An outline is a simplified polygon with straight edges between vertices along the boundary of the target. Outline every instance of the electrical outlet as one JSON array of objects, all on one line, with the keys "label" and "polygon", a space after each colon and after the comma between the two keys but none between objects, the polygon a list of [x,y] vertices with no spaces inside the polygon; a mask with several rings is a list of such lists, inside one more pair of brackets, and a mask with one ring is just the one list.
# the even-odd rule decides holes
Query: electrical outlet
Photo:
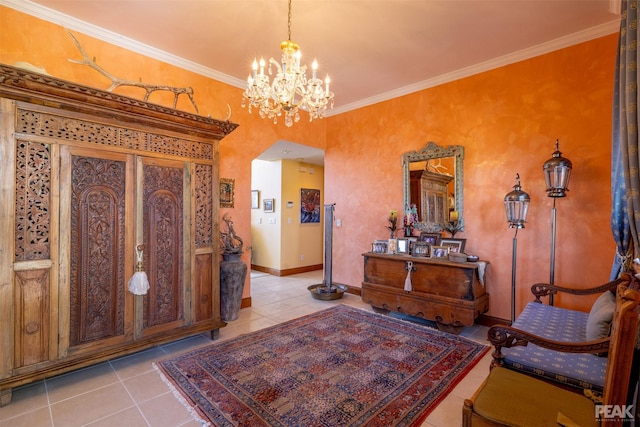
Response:
[{"label": "electrical outlet", "polygon": [[304,255],[301,255],[300,259],[302,260],[300,261],[304,261]]}]

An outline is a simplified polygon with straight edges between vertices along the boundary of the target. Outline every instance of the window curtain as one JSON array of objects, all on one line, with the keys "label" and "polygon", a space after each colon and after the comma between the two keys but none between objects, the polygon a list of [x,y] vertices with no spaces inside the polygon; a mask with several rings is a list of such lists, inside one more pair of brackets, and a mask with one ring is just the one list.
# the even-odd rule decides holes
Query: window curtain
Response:
[{"label": "window curtain", "polygon": [[612,151],[612,198],[611,227],[617,250],[611,274],[612,280],[622,271],[629,269],[635,248],[639,248],[638,239],[638,230],[640,226],[640,192],[638,128],[638,42],[639,38],[638,17],[638,1],[623,0],[621,12],[621,22],[615,73],[613,108]]}]

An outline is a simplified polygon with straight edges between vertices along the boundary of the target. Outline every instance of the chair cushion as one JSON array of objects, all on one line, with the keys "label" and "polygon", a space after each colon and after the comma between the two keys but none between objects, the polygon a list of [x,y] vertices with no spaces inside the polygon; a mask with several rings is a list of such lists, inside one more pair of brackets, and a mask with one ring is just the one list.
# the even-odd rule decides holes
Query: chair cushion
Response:
[{"label": "chair cushion", "polygon": [[473,412],[485,419],[511,426],[533,427],[546,426],[556,426],[559,415],[572,421],[582,427],[599,425],[596,420],[594,403],[589,399],[579,394],[517,372],[495,366],[490,372],[489,376],[476,394],[473,400]]},{"label": "chair cushion", "polygon": [[587,318],[586,331],[586,339],[590,341],[608,337],[609,336],[615,307],[615,294],[609,291],[605,291],[594,303]]},{"label": "chair cushion", "polygon": [[[603,391],[606,370],[607,358],[591,354],[567,353],[547,349],[531,344],[502,349],[505,366],[514,369],[559,382],[578,388],[592,389],[596,391]],[[560,307],[530,302],[515,321],[513,327],[550,339],[566,342],[586,341],[586,326],[588,313],[565,309]]]}]

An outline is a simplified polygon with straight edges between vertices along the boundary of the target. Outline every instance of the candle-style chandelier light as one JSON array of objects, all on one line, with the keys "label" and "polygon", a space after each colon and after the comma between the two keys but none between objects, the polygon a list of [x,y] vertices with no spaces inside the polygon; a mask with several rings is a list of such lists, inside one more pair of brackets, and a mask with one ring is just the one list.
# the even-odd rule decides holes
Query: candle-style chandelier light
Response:
[{"label": "candle-style chandelier light", "polygon": [[[327,75],[324,82],[317,78],[318,62],[314,60],[312,66],[312,76],[308,80],[306,76],[306,65],[300,65],[300,52],[298,44],[291,40],[291,0],[288,0],[288,40],[282,42],[280,46],[282,53],[282,64],[270,57],[268,67],[268,76],[265,72],[266,63],[264,59],[254,59],[252,71],[247,80],[247,87],[243,94],[242,107],[248,106],[249,113],[254,107],[259,109],[260,116],[270,118],[276,123],[278,117],[284,115],[285,124],[288,128],[300,120],[299,109],[307,110],[310,120],[324,117],[327,107],[333,108],[334,95],[329,88],[330,80]],[[269,77],[272,73],[272,66],[277,69],[272,83]]]}]

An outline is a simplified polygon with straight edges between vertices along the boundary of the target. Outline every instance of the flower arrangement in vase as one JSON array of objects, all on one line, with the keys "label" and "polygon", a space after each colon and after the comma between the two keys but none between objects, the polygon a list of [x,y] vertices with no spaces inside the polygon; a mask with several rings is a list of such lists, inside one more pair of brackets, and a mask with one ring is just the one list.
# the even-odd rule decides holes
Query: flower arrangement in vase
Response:
[{"label": "flower arrangement in vase", "polygon": [[385,227],[390,231],[390,238],[393,239],[395,238],[395,233],[397,229],[397,219],[398,221],[397,211],[391,211],[389,217],[388,216],[389,225]]}]

